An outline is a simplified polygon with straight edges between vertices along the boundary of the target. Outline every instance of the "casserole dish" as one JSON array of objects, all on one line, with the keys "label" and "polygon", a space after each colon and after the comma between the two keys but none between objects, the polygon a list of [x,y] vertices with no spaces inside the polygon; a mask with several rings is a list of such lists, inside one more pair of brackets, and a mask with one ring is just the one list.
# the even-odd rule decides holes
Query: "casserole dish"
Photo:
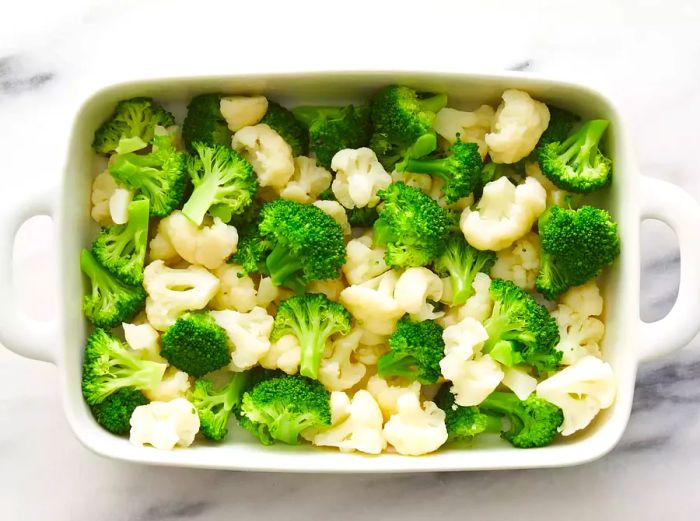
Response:
[{"label": "casserole dish", "polygon": [[[620,116],[606,97],[583,86],[517,74],[486,75],[397,72],[328,72],[273,75],[254,75],[152,80],[113,85],[96,93],[83,104],[75,117],[60,188],[56,192],[19,198],[13,208],[3,208],[0,219],[0,287],[9,288],[12,283],[11,263],[13,239],[18,227],[32,215],[48,215],[54,218],[59,254],[60,301],[58,314],[50,323],[34,322],[22,315],[11,299],[0,299],[0,339],[9,348],[24,356],[55,363],[60,372],[61,390],[67,418],[75,434],[88,448],[102,455],[135,462],[179,466],[244,470],[342,472],[448,471],[565,466],[593,460],[612,449],[622,434],[630,413],[638,362],[683,347],[700,329],[700,318],[693,315],[700,306],[700,248],[693,237],[700,220],[700,206],[686,192],[668,183],[639,176]],[[524,450],[514,449],[495,437],[478,438],[468,450],[454,445],[432,454],[415,458],[391,454],[371,456],[280,445],[262,446],[237,428],[223,444],[202,444],[188,449],[168,452],[131,445],[128,440],[111,435],[96,424],[81,395],[80,380],[82,356],[88,325],[81,313],[82,282],[78,259],[81,249],[89,246],[95,230],[88,214],[94,155],[91,145],[93,131],[111,112],[117,100],[134,96],[153,96],[175,111],[194,95],[211,91],[232,94],[265,94],[287,105],[357,101],[390,83],[403,83],[421,90],[447,93],[452,107],[469,108],[478,103],[496,103],[505,88],[523,89],[539,100],[573,110],[585,118],[607,118],[612,122],[606,145],[615,166],[615,181],[598,203],[609,210],[618,223],[623,246],[621,257],[609,272],[604,286],[607,332],[602,349],[605,360],[613,366],[618,384],[617,402],[583,432],[543,448]],[[682,260],[679,298],[668,316],[654,323],[643,323],[639,317],[639,223],[646,218],[665,221],[678,235]]]}]

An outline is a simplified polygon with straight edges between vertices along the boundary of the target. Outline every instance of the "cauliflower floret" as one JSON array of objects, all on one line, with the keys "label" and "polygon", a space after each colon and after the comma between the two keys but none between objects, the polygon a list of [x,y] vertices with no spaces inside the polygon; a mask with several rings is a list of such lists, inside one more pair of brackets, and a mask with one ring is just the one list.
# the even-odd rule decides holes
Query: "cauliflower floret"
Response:
[{"label": "cauliflower floret", "polygon": [[531,229],[534,223],[546,207],[546,193],[544,189],[534,178],[528,177],[522,185],[514,186],[505,176],[488,183],[484,187],[482,197],[477,204],[476,211],[466,207],[460,216],[460,227],[467,241],[477,249],[498,251],[507,248]]},{"label": "cauliflower floret", "polygon": [[537,380],[522,370],[515,368],[503,367],[504,375],[503,379],[501,383],[513,391],[520,400],[525,400],[536,390],[537,384]]},{"label": "cauliflower floret", "polygon": [[431,193],[432,186],[434,179],[430,174],[421,174],[406,172],[400,172],[395,170],[390,174],[393,182],[403,182],[408,185],[413,187],[418,188],[427,193]]},{"label": "cauliflower floret", "polygon": [[332,160],[331,167],[336,173],[332,186],[333,193],[338,201],[345,207],[349,209],[357,207],[375,207],[379,202],[378,191],[387,188],[392,182],[391,176],[386,172],[377,158],[373,150],[365,148],[345,149],[336,153]]},{"label": "cauliflower floret", "polygon": [[341,228],[345,236],[351,235],[352,231],[345,209],[339,202],[328,200],[317,200],[312,203],[333,219]]},{"label": "cauliflower floret", "polygon": [[174,248],[178,255],[191,264],[199,264],[211,270],[215,269],[222,265],[231,254],[235,253],[238,241],[238,234],[235,227],[225,224],[218,218],[214,218],[212,225],[199,227],[179,211],[175,211],[169,216],[161,221],[162,230]]},{"label": "cauliflower floret", "polygon": [[346,246],[347,261],[342,268],[344,274],[350,284],[360,284],[382,274],[389,270],[389,268],[384,260],[385,248],[374,247],[372,243],[372,233],[368,232],[363,235],[355,239],[350,240]]},{"label": "cauliflower floret", "polygon": [[526,162],[525,169],[526,175],[535,178],[543,187],[547,193],[547,206],[557,205],[562,206],[566,206],[566,199],[569,195],[569,193],[556,187],[547,177],[543,175],[537,161]]},{"label": "cauliflower floret", "polygon": [[329,188],[332,180],[332,174],[327,170],[317,164],[315,159],[303,156],[294,157],[295,170],[293,175],[289,182],[280,192],[280,198],[296,201],[302,203],[311,203],[325,190]]},{"label": "cauliflower floret", "polygon": [[483,343],[488,339],[488,335],[483,325],[472,317],[467,317],[456,324],[447,327],[443,330],[442,337],[445,345],[444,350],[445,355],[458,357],[464,361],[471,359],[480,349]]},{"label": "cauliflower floret", "polygon": [[511,248],[498,251],[496,261],[491,270],[491,276],[495,278],[499,278],[513,281],[518,286],[526,290],[531,290],[535,288],[535,283],[540,267],[540,244],[538,235],[532,232],[515,241]]},{"label": "cauliflower floret", "polygon": [[156,235],[151,240],[149,244],[149,250],[148,254],[149,260],[162,260],[172,264],[180,261],[181,259],[167,235],[164,219],[159,222]]},{"label": "cauliflower floret", "polygon": [[151,325],[159,331],[163,331],[174,324],[179,315],[186,311],[203,309],[218,291],[219,287],[219,279],[201,266],[190,266],[185,269],[175,269],[167,267],[161,259],[148,264],[144,271],[143,285],[148,295],[146,302],[146,314]]},{"label": "cauliflower floret", "polygon": [[444,315],[434,311],[434,307],[428,300],[438,301],[442,298],[443,286],[440,277],[425,267],[411,267],[401,274],[395,286],[394,299],[403,311],[410,314],[417,320],[431,320]]},{"label": "cauliflower floret", "polygon": [[549,124],[550,117],[548,108],[544,103],[534,100],[524,91],[509,89],[502,94],[503,101],[497,109],[490,133],[486,134],[485,141],[489,149],[489,154],[494,162],[512,164],[529,155],[535,147],[542,134]]},{"label": "cauliflower floret", "polygon": [[341,278],[328,280],[314,281],[309,284],[306,291],[310,293],[320,293],[325,295],[329,300],[336,301],[340,298],[340,294],[346,286]]},{"label": "cauliflower floret", "polygon": [[377,402],[384,416],[386,421],[393,415],[398,413],[398,400],[400,396],[407,394],[413,395],[418,399],[420,394],[421,386],[419,382],[415,381],[405,385],[398,383],[391,383],[375,374],[367,381],[367,391],[370,392]]},{"label": "cauliflower floret", "polygon": [[[312,443],[318,446],[328,446],[337,447],[343,452],[357,451],[370,454],[379,454],[385,449],[387,444],[382,431],[383,419],[379,406],[370,393],[364,390],[359,390],[346,407],[347,415],[343,420],[333,423],[332,427],[314,436]],[[347,394],[335,391],[331,396],[331,403],[333,403],[333,395],[344,394],[347,401]]]},{"label": "cauliflower floret", "polygon": [[274,319],[263,308],[255,307],[248,314],[230,310],[216,311],[209,312],[216,322],[226,331],[232,351],[230,369],[234,371],[244,371],[256,365],[268,352],[270,348],[270,342],[269,337],[272,331]]},{"label": "cauliflower floret", "polygon": [[274,285],[270,277],[262,277],[259,282],[256,297],[258,306],[266,308],[274,301],[280,297],[281,290],[278,286]]},{"label": "cauliflower floret", "polygon": [[445,424],[445,413],[432,402],[428,401],[424,402],[422,409],[418,397],[410,393],[405,393],[397,401],[398,412],[390,417],[383,430],[386,439],[396,450],[399,454],[417,456],[435,451],[447,441],[448,434]]},{"label": "cauliflower floret", "polygon": [[293,335],[284,335],[275,342],[271,344],[267,354],[260,359],[260,365],[267,369],[279,369],[288,374],[296,374],[299,368],[301,355],[301,349],[297,338]]},{"label": "cauliflower floret", "polygon": [[258,125],[244,127],[236,132],[232,139],[232,148],[241,154],[244,158],[250,162],[257,176],[260,187],[270,186],[280,190],[287,184],[294,173],[294,164],[291,147],[277,132],[265,124],[256,124]]},{"label": "cauliflower floret", "polygon": [[177,398],[185,397],[190,388],[190,382],[188,374],[171,366],[167,368],[163,378],[156,388],[152,390],[144,389],[143,393],[149,400],[154,401],[168,402]]},{"label": "cauliflower floret", "polygon": [[387,343],[383,343],[370,345],[366,345],[361,342],[359,346],[355,351],[354,354],[355,359],[366,366],[376,365],[380,357],[390,350]]},{"label": "cauliflower floret", "polygon": [[326,388],[332,391],[342,391],[350,388],[357,384],[364,376],[367,368],[361,363],[355,362],[353,358],[354,351],[358,348],[362,332],[354,329],[349,335],[339,337],[326,345],[324,356],[321,361],[318,379]]},{"label": "cauliflower floret", "polygon": [[486,156],[488,149],[485,139],[486,135],[491,129],[495,115],[494,109],[490,106],[486,105],[482,105],[473,112],[462,111],[451,108],[444,108],[439,111],[433,121],[433,127],[437,134],[446,140],[449,145],[453,144],[456,139],[458,133],[462,142],[472,142],[478,145],[480,154],[482,159]]},{"label": "cauliflower floret", "polygon": [[587,355],[601,357],[600,345],[605,332],[605,327],[602,321],[598,318],[603,312],[603,299],[594,280],[583,285],[571,288],[563,295],[557,308],[552,314],[556,320],[559,327],[560,341],[556,348],[563,353],[562,364],[570,365]]},{"label": "cauliflower floret", "polygon": [[218,292],[211,301],[211,307],[220,310],[231,309],[241,312],[247,312],[253,309],[258,304],[257,293],[254,282],[245,272],[241,266],[233,264],[223,264],[215,271],[215,275],[219,278],[220,284]]},{"label": "cauliflower floret", "polygon": [[125,339],[130,348],[139,352],[141,358],[162,363],[168,362],[160,356],[159,338],[159,334],[148,322],[137,324],[122,323]]},{"label": "cauliflower floret", "polygon": [[105,170],[94,178],[92,185],[91,200],[92,205],[91,212],[92,219],[102,226],[109,226],[114,224],[110,212],[110,198],[118,187],[116,182],[109,172],[109,170]]},{"label": "cauliflower floret", "polygon": [[550,402],[562,409],[565,418],[559,430],[563,436],[567,436],[588,426],[600,410],[610,407],[613,403],[616,391],[616,385],[611,365],[593,356],[585,356],[572,365],[538,384],[536,391],[537,396]]},{"label": "cauliflower floret", "polygon": [[222,115],[226,121],[229,129],[234,133],[244,127],[254,125],[260,122],[266,114],[268,106],[268,100],[263,96],[232,96],[228,97],[223,97],[220,102],[220,110]]},{"label": "cauliflower floret", "polygon": [[144,445],[149,444],[158,449],[171,450],[176,446],[187,447],[192,444],[200,425],[198,416],[194,406],[187,400],[183,398],[177,398],[168,402],[154,401],[146,405],[140,406],[134,410],[130,419],[131,428],[130,433],[130,442],[135,445]]},{"label": "cauliflower floret", "polygon": [[124,224],[128,222],[128,215],[129,205],[131,204],[134,194],[133,192],[125,188],[117,187],[112,194],[109,200],[109,206],[110,216],[114,224]]},{"label": "cauliflower floret", "polygon": [[394,298],[394,292],[398,278],[397,274],[392,270],[366,282],[356,285],[352,285],[346,288],[341,292],[340,301],[355,318],[362,327],[376,334],[387,335],[394,331],[396,322],[404,313],[403,309]]}]

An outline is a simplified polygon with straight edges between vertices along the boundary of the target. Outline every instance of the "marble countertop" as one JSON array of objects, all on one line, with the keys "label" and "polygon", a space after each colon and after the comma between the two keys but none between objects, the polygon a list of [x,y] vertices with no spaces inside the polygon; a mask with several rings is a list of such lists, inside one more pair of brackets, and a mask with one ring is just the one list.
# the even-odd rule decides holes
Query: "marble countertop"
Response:
[{"label": "marble countertop", "polygon": [[[642,173],[676,182],[700,199],[696,153],[699,144],[700,98],[700,5],[695,1],[589,0],[585,2],[468,2],[394,3],[365,0],[313,4],[305,1],[242,5],[223,2],[147,1],[25,0],[4,4],[0,25],[0,120],[3,126],[0,204],[10,204],[19,195],[58,182],[70,120],[80,100],[104,84],[141,77],[310,69],[377,68],[455,70],[521,69],[586,82],[609,93],[626,119]],[[382,476],[282,475],[146,467],[105,460],[90,453],[74,438],[63,415],[55,367],[20,358],[0,345],[0,520],[204,520],[265,518],[306,519],[367,517],[384,521],[433,518],[584,520],[698,519],[700,503],[696,485],[700,467],[700,340],[682,351],[640,368],[632,418],[623,440],[609,456],[584,466],[549,470]],[[670,231],[659,224],[643,225],[642,318],[656,320],[671,308],[678,285],[679,254]],[[16,253],[19,300],[40,317],[51,316],[53,287],[49,269],[54,251],[45,219],[29,223],[19,238]]]}]

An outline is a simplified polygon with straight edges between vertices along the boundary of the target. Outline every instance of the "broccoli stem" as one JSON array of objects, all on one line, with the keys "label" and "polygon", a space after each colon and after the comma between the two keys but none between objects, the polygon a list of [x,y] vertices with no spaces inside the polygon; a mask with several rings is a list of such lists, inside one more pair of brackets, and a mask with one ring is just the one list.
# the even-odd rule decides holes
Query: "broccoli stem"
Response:
[{"label": "broccoli stem", "polygon": [[81,269],[91,281],[92,285],[92,292],[94,297],[98,297],[100,293],[100,288],[104,289],[107,295],[117,288],[108,272],[100,265],[89,250],[82,250],[80,258],[80,265]]},{"label": "broccoli stem", "polygon": [[265,262],[272,281],[276,286],[284,285],[286,281],[296,273],[303,269],[303,265],[297,256],[282,244],[278,243],[268,256]]},{"label": "broccoli stem", "polygon": [[492,316],[488,319],[484,325],[488,335],[488,338],[482,349],[482,353],[487,354],[499,343],[504,340],[507,340],[507,334],[511,329],[510,319],[506,313],[499,313],[499,304],[495,302]]},{"label": "broccoli stem", "polygon": [[327,328],[322,329],[316,316],[307,327],[306,322],[301,322],[300,333],[299,338],[301,349],[300,374],[313,379],[317,379],[322,355],[325,347],[325,342],[329,335]]},{"label": "broccoli stem", "polygon": [[394,376],[401,377],[411,380],[416,379],[417,365],[417,360],[413,356],[405,354],[399,355],[391,351],[378,360],[378,374],[383,377],[390,377]]},{"label": "broccoli stem", "polygon": [[409,157],[402,166],[404,170],[412,173],[416,173],[434,175],[439,177],[446,181],[450,178],[450,172],[446,160],[442,159],[433,160],[427,159],[414,159]]},{"label": "broccoli stem", "polygon": [[373,226],[373,235],[374,243],[380,246],[384,246],[394,241],[395,237],[390,225],[386,221],[381,218],[381,211],[380,213],[380,218],[376,220]]},{"label": "broccoli stem", "polygon": [[439,94],[426,98],[420,99],[419,102],[421,109],[426,112],[431,112],[436,113],[446,106],[448,99],[446,94]]},{"label": "broccoli stem", "polygon": [[565,150],[561,157],[566,164],[573,159],[572,167],[579,174],[589,163],[590,156],[596,153],[598,149],[598,144],[609,124],[609,120],[591,120],[584,125],[573,135],[566,139],[559,149]]},{"label": "broccoli stem", "polygon": [[271,426],[271,431],[274,431],[274,437],[282,442],[290,445],[294,445],[298,444],[299,433],[303,430],[302,425],[310,418],[308,414],[294,415],[287,413],[283,413],[275,420]]},{"label": "broccoli stem", "polygon": [[141,199],[132,202],[129,208],[127,225],[123,232],[116,236],[114,253],[116,257],[123,257],[130,256],[140,246],[144,246],[144,255],[147,238],[143,236],[148,233],[149,213],[149,201],[146,199]]},{"label": "broccoli stem", "polygon": [[212,205],[216,198],[217,193],[219,189],[218,176],[210,175],[205,177],[201,183],[194,189],[192,195],[183,207],[182,213],[198,226],[202,224],[205,215]]}]

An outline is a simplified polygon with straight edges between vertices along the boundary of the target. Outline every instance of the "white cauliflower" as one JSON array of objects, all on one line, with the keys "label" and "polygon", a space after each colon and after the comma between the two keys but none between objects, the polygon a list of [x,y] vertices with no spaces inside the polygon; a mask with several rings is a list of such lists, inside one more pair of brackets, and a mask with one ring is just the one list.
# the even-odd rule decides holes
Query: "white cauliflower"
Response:
[{"label": "white cauliflower", "polygon": [[456,324],[447,327],[443,330],[442,337],[445,345],[444,352],[446,356],[454,356],[464,361],[471,359],[474,355],[478,353],[484,342],[488,339],[488,335],[483,325],[478,321],[471,317],[467,317]]},{"label": "white cauliflower", "polygon": [[534,223],[546,207],[546,193],[544,189],[534,178],[528,177],[523,184],[515,186],[505,176],[488,183],[484,187],[482,197],[477,204],[476,211],[466,207],[460,216],[460,227],[466,239],[471,245],[480,250],[491,250],[498,251],[509,247],[518,239],[524,236],[532,227]]},{"label": "white cauliflower", "polygon": [[260,359],[260,365],[267,369],[279,369],[288,374],[296,374],[299,368],[301,356],[301,350],[300,345],[297,339],[294,335],[284,335],[276,341],[271,344],[267,354]]},{"label": "white cauliflower", "polygon": [[184,311],[203,309],[218,291],[219,285],[219,279],[201,266],[190,266],[185,269],[175,269],[167,267],[161,259],[149,264],[144,270],[144,276],[143,285],[148,295],[146,302],[146,314],[151,325],[159,331],[163,331],[173,324]]},{"label": "white cauliflower", "polygon": [[280,198],[296,201],[302,203],[311,203],[325,190],[329,188],[332,180],[332,174],[327,170],[317,164],[315,159],[303,156],[293,158],[295,167],[294,173],[289,182],[280,190]]},{"label": "white cauliflower", "polygon": [[479,147],[479,151],[482,159],[486,156],[488,149],[485,139],[486,134],[491,130],[495,114],[494,109],[487,105],[483,105],[472,112],[458,110],[451,108],[444,108],[439,111],[433,121],[433,127],[437,134],[446,140],[449,145],[453,144],[456,139],[458,133],[462,142],[469,142],[476,143]]},{"label": "white cauliflower", "polygon": [[122,323],[125,339],[128,346],[139,353],[140,358],[161,363],[168,363],[160,354],[159,333],[147,322],[142,323]]},{"label": "white cauliflower", "polygon": [[270,186],[280,190],[287,184],[293,175],[295,168],[291,148],[277,132],[265,124],[256,124],[258,125],[244,127],[236,132],[232,139],[232,148],[241,154],[244,158],[250,162],[257,176],[260,187]]},{"label": "white cauliflower", "polygon": [[534,100],[524,91],[509,89],[502,94],[503,101],[497,109],[490,133],[486,134],[485,141],[492,159],[496,163],[512,164],[529,155],[535,147],[542,134],[549,124],[549,110],[544,103]]},{"label": "white cauliflower", "polygon": [[211,270],[218,268],[236,251],[238,242],[238,234],[235,227],[225,224],[218,218],[214,218],[212,225],[199,227],[179,211],[176,211],[160,222],[159,226],[179,256],[191,264],[199,264]]},{"label": "white cauliflower", "polygon": [[567,436],[588,426],[600,410],[610,407],[613,403],[616,391],[616,385],[611,365],[593,356],[584,356],[575,363],[538,384],[536,391],[537,396],[550,402],[562,409],[565,420],[560,428],[561,435]]},{"label": "white cauliflower", "polygon": [[509,248],[498,251],[496,261],[491,270],[491,276],[512,281],[521,288],[527,290],[531,290],[535,288],[535,283],[540,267],[540,243],[538,235],[532,232],[530,232],[519,239]]},{"label": "white cauliflower", "polygon": [[187,400],[183,398],[177,398],[168,402],[154,401],[146,405],[140,406],[134,410],[130,419],[131,428],[130,433],[130,442],[135,445],[145,445],[149,444],[158,449],[170,450],[177,446],[184,447],[191,445],[200,425],[198,416],[194,406]]},{"label": "white cauliflower", "polygon": [[337,173],[331,187],[337,200],[347,209],[377,206],[379,202],[378,191],[387,188],[392,182],[391,176],[387,174],[373,151],[368,148],[345,149],[335,153],[330,166]]},{"label": "white cauliflower", "polygon": [[406,172],[400,172],[395,170],[390,174],[393,182],[403,182],[408,185],[413,187],[418,188],[427,193],[431,193],[432,186],[434,179],[430,174],[422,174]]},{"label": "white cauliflower", "polygon": [[150,260],[162,260],[169,263],[175,263],[181,260],[177,252],[173,246],[168,236],[165,228],[164,219],[162,219],[158,225],[156,235],[150,240],[148,255]]},{"label": "white cauliflower", "polygon": [[[339,448],[343,452],[357,451],[370,454],[379,454],[385,449],[387,444],[382,431],[383,417],[380,408],[370,393],[364,390],[359,390],[346,406],[346,417],[332,425],[330,429],[323,431],[313,437],[312,444],[319,446],[330,446]],[[335,392],[331,396],[331,404],[334,400],[334,395],[341,394],[345,395],[344,403],[348,398],[345,393]]]},{"label": "white cauliflower", "polygon": [[377,402],[384,416],[386,421],[393,415],[398,413],[398,398],[406,394],[414,395],[417,400],[420,394],[421,386],[419,382],[415,381],[405,385],[398,383],[391,383],[375,374],[367,381],[367,391],[370,392]]},{"label": "white cauliflower", "polygon": [[555,186],[542,172],[537,161],[526,162],[525,169],[526,175],[535,178],[543,187],[547,193],[547,206],[557,205],[562,206],[566,206],[566,199],[569,195],[569,193]]},{"label": "white cauliflower", "polygon": [[211,307],[218,310],[231,309],[241,312],[248,312],[258,305],[257,291],[253,280],[247,276],[241,266],[233,264],[224,263],[219,268],[215,270],[215,275],[219,278],[220,284],[218,292],[211,301]]},{"label": "white cauliflower", "polygon": [[503,379],[501,383],[510,389],[521,400],[525,400],[536,390],[537,384],[537,380],[533,377],[522,370],[517,368],[503,367],[504,375]]},{"label": "white cauliflower", "polygon": [[92,219],[102,226],[109,226],[114,224],[110,212],[110,200],[113,194],[118,187],[116,182],[109,172],[109,170],[105,170],[94,178],[92,185],[91,200],[92,205],[91,212]]},{"label": "white cauliflower", "polygon": [[432,402],[428,401],[424,402],[422,408],[418,397],[410,393],[405,393],[397,400],[398,412],[390,417],[384,428],[384,437],[396,450],[399,454],[414,456],[425,454],[435,451],[447,441],[448,434],[445,424],[445,413]]},{"label": "white cauliflower", "polygon": [[341,228],[345,236],[351,235],[352,231],[345,209],[339,202],[328,200],[318,200],[313,202],[313,205],[320,209],[334,220]]},{"label": "white cauliflower", "polygon": [[177,398],[185,397],[190,388],[190,382],[188,374],[171,366],[166,369],[163,379],[153,390],[146,389],[141,392],[150,400],[155,401],[168,402]]},{"label": "white cauliflower", "polygon": [[246,126],[255,125],[261,121],[267,112],[268,104],[268,100],[263,96],[230,96],[221,98],[220,105],[220,111],[227,123],[228,127],[231,131],[235,132]]},{"label": "white cauliflower", "polygon": [[354,353],[355,359],[366,366],[377,365],[379,358],[389,350],[387,342],[374,344],[364,344],[361,339],[360,344]]},{"label": "white cauliflower", "polygon": [[129,205],[131,204],[134,194],[133,192],[125,188],[117,187],[109,198],[109,208],[110,216],[114,224],[124,224],[128,222],[128,217]]},{"label": "white cauliflower", "polygon": [[336,279],[312,281],[307,287],[306,291],[309,293],[320,293],[325,295],[329,300],[338,301],[340,297],[340,294],[346,286],[341,278]]},{"label": "white cauliflower", "polygon": [[571,288],[561,297],[558,307],[552,314],[556,320],[559,327],[560,341],[556,348],[563,353],[562,363],[569,366],[586,355],[601,356],[600,345],[605,332],[605,326],[599,318],[602,314],[604,301],[594,280],[583,285]]},{"label": "white cauliflower", "polygon": [[438,301],[442,298],[443,284],[440,277],[425,267],[412,267],[405,270],[399,277],[395,286],[394,299],[402,310],[410,314],[417,320],[431,320],[440,317],[442,313],[435,312],[434,307],[428,300]]},{"label": "white cauliflower", "polygon": [[274,301],[279,298],[282,292],[280,287],[274,285],[270,277],[261,277],[258,286],[256,298],[257,300],[257,305],[261,307],[266,308]]},{"label": "white cauliflower", "polygon": [[319,368],[318,379],[326,388],[332,391],[342,391],[352,387],[362,380],[366,372],[366,368],[363,364],[353,360],[354,351],[358,348],[362,332],[357,329],[347,335],[338,337],[326,345],[324,354]]},{"label": "white cauliflower", "polygon": [[382,274],[389,270],[384,260],[385,248],[374,247],[372,243],[372,233],[368,232],[363,235],[348,242],[346,246],[347,261],[342,268],[344,274],[350,284],[360,284]]},{"label": "white cauliflower", "polygon": [[229,368],[234,371],[244,371],[254,366],[268,353],[271,344],[269,339],[273,326],[274,318],[269,315],[265,309],[255,306],[250,312],[244,313],[228,310],[210,312],[216,323],[226,331],[232,350],[231,361]]},{"label": "white cauliflower", "polygon": [[356,319],[360,326],[376,334],[387,335],[392,333],[398,320],[404,313],[403,309],[394,298],[394,292],[398,278],[397,274],[392,270],[360,284],[349,286],[341,292],[340,301]]}]

